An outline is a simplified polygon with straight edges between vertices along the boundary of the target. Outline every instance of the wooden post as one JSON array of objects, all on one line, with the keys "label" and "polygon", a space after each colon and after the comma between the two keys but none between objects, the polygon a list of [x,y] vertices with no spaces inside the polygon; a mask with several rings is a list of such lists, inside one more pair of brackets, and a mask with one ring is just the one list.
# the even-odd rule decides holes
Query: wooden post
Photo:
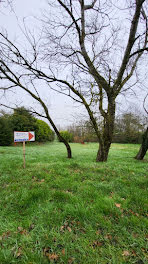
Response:
[{"label": "wooden post", "polygon": [[23,162],[23,167],[25,170],[25,141],[23,141],[23,158],[24,164]]}]

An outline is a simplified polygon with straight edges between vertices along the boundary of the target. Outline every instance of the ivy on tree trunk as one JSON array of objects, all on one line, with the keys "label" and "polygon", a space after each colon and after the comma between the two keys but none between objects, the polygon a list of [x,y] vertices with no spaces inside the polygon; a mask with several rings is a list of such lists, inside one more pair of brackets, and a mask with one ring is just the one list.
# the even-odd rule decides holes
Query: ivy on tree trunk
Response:
[{"label": "ivy on tree trunk", "polygon": [[143,135],[142,139],[142,143],[140,147],[139,151],[135,157],[135,159],[139,160],[143,160],[144,156],[145,156],[148,149],[148,126],[147,128]]}]

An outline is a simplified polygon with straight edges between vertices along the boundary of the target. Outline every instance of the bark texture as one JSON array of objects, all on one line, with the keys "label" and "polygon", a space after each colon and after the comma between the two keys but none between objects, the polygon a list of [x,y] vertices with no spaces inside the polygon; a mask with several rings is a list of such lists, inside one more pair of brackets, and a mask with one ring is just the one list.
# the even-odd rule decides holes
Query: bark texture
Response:
[{"label": "bark texture", "polygon": [[97,162],[106,161],[107,161],[108,157],[108,155],[112,141],[114,129],[115,111],[115,98],[112,96],[111,95],[108,99],[109,102],[108,107],[108,111],[106,116],[104,116],[104,125],[103,132],[101,138],[101,140],[99,142],[99,148],[96,159]]}]

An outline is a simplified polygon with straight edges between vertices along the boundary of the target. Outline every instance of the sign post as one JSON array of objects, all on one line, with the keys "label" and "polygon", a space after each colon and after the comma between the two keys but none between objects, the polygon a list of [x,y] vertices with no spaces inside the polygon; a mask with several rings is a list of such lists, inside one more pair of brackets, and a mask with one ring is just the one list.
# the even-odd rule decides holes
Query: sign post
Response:
[{"label": "sign post", "polygon": [[24,163],[23,166],[25,170],[25,141],[23,141],[23,157]]},{"label": "sign post", "polygon": [[35,133],[34,131],[24,132],[18,131],[14,131],[14,140],[15,144],[17,142],[23,142],[23,167],[25,170],[25,142],[28,141],[35,141]]}]

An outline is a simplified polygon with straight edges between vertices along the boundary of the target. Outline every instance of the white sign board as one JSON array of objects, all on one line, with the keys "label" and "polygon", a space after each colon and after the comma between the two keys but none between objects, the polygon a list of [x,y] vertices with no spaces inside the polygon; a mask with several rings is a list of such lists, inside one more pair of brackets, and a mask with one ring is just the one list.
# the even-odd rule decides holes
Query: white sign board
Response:
[{"label": "white sign board", "polygon": [[14,142],[20,142],[31,141],[35,141],[35,132],[31,131],[27,132],[14,131]]}]

